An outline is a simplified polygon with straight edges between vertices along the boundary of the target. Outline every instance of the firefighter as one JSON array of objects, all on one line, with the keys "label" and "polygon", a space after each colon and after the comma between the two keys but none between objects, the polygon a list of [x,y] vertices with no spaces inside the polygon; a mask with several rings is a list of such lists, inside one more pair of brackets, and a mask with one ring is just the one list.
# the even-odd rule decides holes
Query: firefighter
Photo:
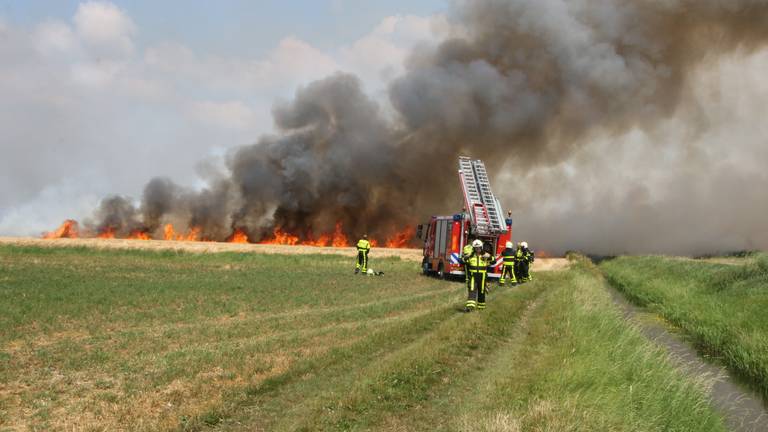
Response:
[{"label": "firefighter", "polygon": [[517,278],[518,283],[523,283],[527,281],[524,278],[523,267],[525,260],[525,254],[523,248],[523,242],[518,242],[514,257],[514,272]]},{"label": "firefighter", "polygon": [[530,274],[530,266],[534,260],[533,252],[529,250],[527,242],[524,241],[519,243],[515,256],[515,273],[517,276],[518,282],[523,283],[533,280]]},{"label": "firefighter", "polygon": [[483,242],[480,240],[476,240],[472,243],[473,249],[473,253],[466,262],[469,273],[468,286],[468,299],[465,306],[464,312],[470,312],[475,309],[482,310],[486,307],[485,299],[486,295],[486,282],[488,267],[494,259],[490,254],[483,252]]},{"label": "firefighter", "polygon": [[532,276],[530,272],[530,268],[535,260],[535,255],[533,251],[529,248],[527,242],[522,242],[525,261],[525,265],[523,267],[524,272],[523,279],[527,282],[532,280]]},{"label": "firefighter", "polygon": [[365,276],[367,273],[368,259],[368,255],[370,251],[371,246],[368,240],[367,234],[364,234],[360,240],[358,241],[356,246],[358,251],[357,262],[355,272],[357,275],[361,270]]},{"label": "firefighter", "polygon": [[471,256],[474,252],[472,244],[472,239],[468,238],[467,244],[463,247],[462,252],[462,261],[464,262],[465,282],[469,283],[469,273],[468,268],[466,264]]},{"label": "firefighter", "polygon": [[503,268],[501,276],[499,282],[500,285],[504,285],[506,281],[506,277],[509,276],[512,284],[516,284],[517,282],[515,271],[515,265],[516,261],[515,256],[515,250],[512,242],[508,241],[505,246],[507,247],[502,251],[503,264]]}]

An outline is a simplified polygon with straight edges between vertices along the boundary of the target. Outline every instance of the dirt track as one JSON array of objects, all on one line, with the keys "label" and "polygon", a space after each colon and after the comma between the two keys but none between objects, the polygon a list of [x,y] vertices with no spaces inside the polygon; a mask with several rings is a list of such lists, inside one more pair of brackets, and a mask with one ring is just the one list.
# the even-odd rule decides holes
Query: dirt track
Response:
[{"label": "dirt track", "polygon": [[[21,237],[0,237],[0,244],[8,244],[30,246],[55,247],[91,247],[101,249],[132,249],[155,250],[175,250],[199,253],[237,252],[248,252],[270,254],[333,254],[354,257],[356,253],[356,249],[352,247],[337,248],[333,247],[295,246],[209,242],[170,241],[154,240],[100,239],[60,239],[46,240],[37,238]],[[421,249],[374,248],[371,256],[380,257],[389,257],[396,256],[402,259],[419,262],[423,259]],[[563,258],[543,258],[535,260],[533,271],[543,271],[558,270],[568,266],[568,261]]]}]

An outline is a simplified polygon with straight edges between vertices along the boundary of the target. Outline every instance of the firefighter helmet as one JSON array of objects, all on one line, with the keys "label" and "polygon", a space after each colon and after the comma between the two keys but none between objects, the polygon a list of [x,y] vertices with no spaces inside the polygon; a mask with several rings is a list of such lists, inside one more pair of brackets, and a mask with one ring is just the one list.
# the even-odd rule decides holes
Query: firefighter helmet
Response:
[{"label": "firefighter helmet", "polygon": [[479,240],[475,240],[472,242],[472,246],[475,248],[481,248],[483,247],[483,243],[482,241],[478,239]]},{"label": "firefighter helmet", "polygon": [[520,243],[521,247],[526,248],[528,248],[528,246],[527,242],[524,241]]},{"label": "firefighter helmet", "polygon": [[375,273],[373,269],[368,269],[367,272],[368,275],[374,275]]},{"label": "firefighter helmet", "polygon": [[511,241],[507,241],[505,245],[507,249],[508,248],[512,248],[513,247],[513,243]]}]

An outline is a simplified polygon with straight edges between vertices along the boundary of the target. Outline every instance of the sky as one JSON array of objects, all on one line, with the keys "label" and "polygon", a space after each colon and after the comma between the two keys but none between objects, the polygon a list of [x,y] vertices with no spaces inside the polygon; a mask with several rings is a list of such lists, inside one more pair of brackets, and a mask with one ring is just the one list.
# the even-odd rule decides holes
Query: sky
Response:
[{"label": "sky", "polygon": [[274,102],[289,99],[300,86],[338,71],[352,72],[360,76],[371,95],[383,95],[386,83],[401,72],[406,55],[417,44],[435,42],[446,29],[446,0],[304,1],[77,1],[0,1],[0,131],[0,143],[0,235],[36,235],[55,226],[64,219],[86,217],[104,196],[113,193],[138,197],[148,178],[163,174],[184,185],[202,184],[212,155],[225,155],[228,149],[253,142],[272,129],[271,109]]},{"label": "sky", "polygon": [[[762,31],[768,0],[648,2],[563,0],[218,1],[0,0],[0,236],[34,236],[57,227],[64,219],[91,217],[102,199],[113,194],[139,199],[148,180],[162,175],[187,188],[201,189],[222,173],[226,156],[275,132],[273,113],[314,101],[341,71],[359,77],[365,97],[374,100],[385,124],[418,128],[421,119],[438,125],[435,145],[457,145],[457,152],[484,146],[481,129],[464,136],[462,127],[485,115],[487,106],[497,107],[500,147],[484,148],[483,157],[502,150],[492,182],[503,204],[514,211],[516,238],[552,251],[571,249],[602,253],[695,253],[768,248],[767,213],[768,122],[764,120],[768,94],[768,34]],[[552,138],[534,145],[507,139],[514,127],[538,126],[513,113],[553,113]],[[436,45],[454,35],[478,47],[488,58],[463,60],[461,44]],[[587,128],[581,139],[557,134],[574,119],[583,119]],[[656,16],[678,18],[686,14],[689,25],[656,30]],[[564,90],[563,97],[536,99],[536,84],[554,78],[542,94]],[[625,114],[611,124],[613,110],[589,103],[596,94]],[[720,47],[737,28],[751,35],[727,49]],[[679,30],[727,31],[718,37],[676,35]],[[679,87],[655,91],[668,77],[684,77]],[[724,16],[758,17],[748,29]],[[537,75],[539,65],[551,65],[559,74]],[[689,63],[657,55],[684,52]],[[687,41],[699,51],[673,49]],[[459,56],[459,62],[441,62],[443,57]],[[372,142],[366,129],[362,148]],[[361,114],[351,109],[342,112],[356,118]]]},{"label": "sky", "polygon": [[[141,31],[135,39],[140,47],[150,46],[159,40],[175,40],[201,51],[237,56],[260,56],[265,54],[283,38],[292,35],[304,40],[311,40],[316,47],[330,50],[358,39],[366,34],[386,17],[401,15],[427,16],[445,12],[446,0],[421,0],[417,2],[402,0],[368,0],[364,2],[345,0],[264,1],[226,0],[214,2],[174,0],[160,1],[142,1],[113,2],[127,14]],[[73,16],[82,2],[72,0],[50,1],[29,1],[1,0],[0,5],[0,16],[4,16],[8,22],[24,26],[33,26],[41,21],[52,18],[66,20]]]}]

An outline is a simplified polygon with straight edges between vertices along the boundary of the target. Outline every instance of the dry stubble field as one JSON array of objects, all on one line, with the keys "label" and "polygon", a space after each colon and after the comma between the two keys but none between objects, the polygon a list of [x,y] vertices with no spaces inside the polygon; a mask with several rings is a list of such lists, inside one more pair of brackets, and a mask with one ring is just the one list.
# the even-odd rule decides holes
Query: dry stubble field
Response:
[{"label": "dry stubble field", "polygon": [[183,248],[213,247],[230,251],[218,253],[194,253],[163,242],[133,241],[129,247],[142,249],[160,243],[157,250],[129,250],[124,241],[78,241],[13,240],[0,248],[0,430],[258,430],[510,431],[533,430],[678,430],[723,431],[721,419],[706,403],[705,384],[685,377],[668,362],[665,354],[625,323],[611,301],[598,270],[586,260],[573,257],[570,265],[556,264],[561,270],[535,273],[534,282],[518,287],[494,288],[484,313],[461,314],[464,286],[420,275],[417,252],[376,250],[372,258],[375,269],[386,271],[383,277],[353,276],[353,250],[308,249],[312,254],[294,254],[302,249],[252,245],[189,244]]}]

